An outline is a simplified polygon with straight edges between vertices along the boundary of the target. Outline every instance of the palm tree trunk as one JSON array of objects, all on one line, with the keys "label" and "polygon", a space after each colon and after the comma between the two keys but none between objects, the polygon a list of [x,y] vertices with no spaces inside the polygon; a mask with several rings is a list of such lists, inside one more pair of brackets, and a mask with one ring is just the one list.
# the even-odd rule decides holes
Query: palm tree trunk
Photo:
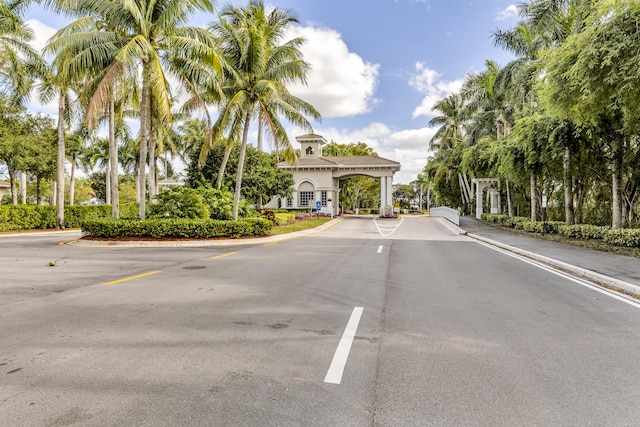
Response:
[{"label": "palm tree trunk", "polygon": [[105,194],[106,192],[105,199],[105,204],[109,204],[111,200],[111,178],[110,180],[111,172],[111,162],[110,158],[108,158],[106,163],[105,170]]},{"label": "palm tree trunk", "polygon": [[157,181],[156,156],[157,138],[155,132],[151,129],[149,129],[149,199],[153,202],[155,197],[157,193],[156,189]]},{"label": "palm tree trunk", "polygon": [[536,221],[538,216],[538,204],[537,177],[533,170],[530,174],[530,187],[531,209],[531,221]]},{"label": "palm tree trunk", "polygon": [[12,167],[8,168],[10,184],[12,200],[12,204],[17,206],[18,202],[16,187],[16,182],[15,176],[16,172]]},{"label": "palm tree trunk", "polygon": [[222,161],[218,174],[216,182],[216,189],[220,190],[223,180],[225,171],[233,146],[230,139],[225,149],[224,155]]},{"label": "palm tree trunk", "polygon": [[147,137],[149,110],[149,100],[150,96],[149,79],[149,65],[145,60],[142,72],[143,78],[140,113],[140,129],[139,136],[140,140],[139,151],[139,174],[138,178],[139,192],[139,219],[144,220],[146,216],[146,172],[147,150]]},{"label": "palm tree trunk", "polygon": [[76,160],[77,159],[73,158],[71,159],[70,180],[69,202],[69,203],[72,207],[74,205],[75,191],[75,176]]},{"label": "palm tree trunk", "polygon": [[513,215],[513,207],[511,195],[510,182],[507,178],[505,181],[506,190],[507,202],[508,212],[508,216],[512,217]]},{"label": "palm tree trunk", "polygon": [[[259,116],[258,128],[257,147],[258,150],[261,154],[263,151],[263,121],[261,117]],[[257,206],[257,210],[261,211],[263,207],[262,194],[258,194]]]},{"label": "palm tree trunk", "polygon": [[118,175],[119,177],[118,168],[118,147],[115,135],[115,101],[113,95],[113,89],[109,101],[109,142],[110,164],[111,165],[109,178],[111,185],[111,216],[115,219],[119,219],[119,184]]},{"label": "palm tree trunk", "polygon": [[57,186],[55,200],[56,198],[56,229],[64,229],[64,196],[65,184],[64,173],[65,151],[64,126],[65,100],[65,93],[61,90],[59,95],[58,116],[58,122],[57,131],[58,135],[57,152],[57,179],[56,177]]},{"label": "palm tree trunk", "polygon": [[[42,201],[41,188],[41,179],[38,175],[36,178],[36,204],[39,205],[40,205]],[[15,186],[14,189],[15,191]]]},{"label": "palm tree trunk", "polygon": [[567,225],[571,225],[575,224],[575,218],[573,206],[573,194],[572,181],[570,157],[570,148],[565,146],[565,150],[563,158],[563,175],[564,197],[565,217],[565,221]]},{"label": "palm tree trunk", "polygon": [[612,201],[612,229],[618,229],[622,228],[622,179],[623,149],[623,138],[619,136],[612,140],[611,145],[613,157],[612,170],[612,192],[613,196]]},{"label": "palm tree trunk", "polygon": [[245,119],[241,148],[238,163],[236,179],[235,193],[234,197],[233,218],[234,221],[238,219],[238,215],[240,198],[243,170],[249,127],[251,114],[248,110]]},{"label": "palm tree trunk", "polygon": [[27,176],[26,172],[20,172],[20,189],[21,201],[22,205],[27,203]]}]

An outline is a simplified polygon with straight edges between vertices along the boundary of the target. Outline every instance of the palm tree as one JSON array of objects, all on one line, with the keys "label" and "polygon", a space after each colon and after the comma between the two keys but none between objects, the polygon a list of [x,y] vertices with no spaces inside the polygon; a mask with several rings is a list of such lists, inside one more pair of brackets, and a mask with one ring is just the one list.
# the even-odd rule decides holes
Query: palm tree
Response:
[{"label": "palm tree", "polygon": [[461,94],[455,93],[438,102],[434,106],[432,110],[441,113],[430,120],[429,126],[440,126],[432,138],[429,143],[429,149],[448,149],[456,143],[464,141],[465,129],[464,131],[465,120],[463,100]]},{"label": "palm tree", "polygon": [[[218,118],[213,126],[212,141],[220,141],[224,131],[228,132],[228,140],[240,142],[241,146],[238,164],[234,202],[233,220],[237,220],[247,139],[251,120],[257,116],[264,118],[267,131],[279,147],[292,147],[280,118],[280,114],[294,124],[306,130],[313,131],[305,114],[320,120],[320,115],[312,105],[290,94],[286,87],[286,83],[299,82],[305,83],[309,66],[303,59],[299,48],[305,40],[296,38],[283,42],[289,26],[298,22],[287,10],[275,9],[268,13],[262,0],[253,0],[244,8],[226,7],[220,15],[219,22],[212,26],[212,30],[216,36],[225,62],[223,89],[225,100]],[[199,163],[204,163],[211,146],[204,144]]]},{"label": "palm tree", "polygon": [[[501,46],[519,57],[510,63],[505,69],[503,81],[510,86],[509,92],[518,94],[521,102],[526,103],[534,85],[541,66],[540,54],[546,50],[559,46],[573,33],[577,32],[583,27],[588,6],[593,2],[590,0],[530,0],[521,5],[521,13],[523,20],[514,30],[502,32],[495,32],[494,37],[496,46]],[[571,174],[571,167],[572,147],[577,145],[574,138],[563,129],[574,126],[566,121],[558,121],[558,127],[554,133],[562,133],[567,136],[561,140],[564,144],[563,165],[563,176],[565,220],[568,225],[575,224],[575,219],[573,204],[573,180]],[[531,179],[532,193],[532,218],[535,217],[535,204],[534,193],[535,178],[532,173]]]},{"label": "palm tree", "polygon": [[5,0],[0,5],[0,90],[14,103],[22,105],[31,90],[35,77],[41,77],[44,73],[46,68],[44,62],[39,55],[29,44],[34,38],[33,30],[27,26],[22,17],[28,3],[20,0]]},{"label": "palm tree", "polygon": [[58,97],[57,142],[57,152],[56,195],[53,197],[56,202],[56,229],[64,229],[64,205],[65,175],[65,161],[66,157],[65,142],[65,124],[70,123],[72,114],[71,103],[72,96],[71,92],[71,88],[76,82],[75,76],[69,74],[67,66],[72,52],[66,49],[59,52],[54,61],[51,68],[46,75],[40,91],[40,98],[43,103],[47,103],[56,96]]},{"label": "palm tree", "polygon": [[85,142],[87,138],[87,133],[86,128],[81,127],[68,136],[67,135],[65,142],[66,155],[70,162],[70,175],[69,198],[69,205],[74,205],[75,199],[75,173],[81,156],[85,148]]},{"label": "palm tree", "polygon": [[[71,66],[80,71],[110,64],[91,101],[103,111],[111,98],[114,86],[123,74],[140,67],[141,73],[139,148],[139,170],[138,174],[140,197],[139,217],[144,220],[146,213],[146,189],[145,184],[149,134],[152,126],[151,115],[152,108],[156,108],[159,121],[167,124],[171,121],[169,85],[165,73],[165,64],[171,61],[171,56],[179,51],[181,56],[186,52],[196,57],[211,53],[210,33],[202,28],[182,26],[196,10],[213,12],[212,0],[159,0],[155,1],[101,0],[49,0],[48,3],[63,11],[81,17],[60,31],[56,43],[73,46],[78,53]],[[93,20],[93,15],[107,24],[103,31],[77,32],[77,28],[86,29],[88,20]]]}]

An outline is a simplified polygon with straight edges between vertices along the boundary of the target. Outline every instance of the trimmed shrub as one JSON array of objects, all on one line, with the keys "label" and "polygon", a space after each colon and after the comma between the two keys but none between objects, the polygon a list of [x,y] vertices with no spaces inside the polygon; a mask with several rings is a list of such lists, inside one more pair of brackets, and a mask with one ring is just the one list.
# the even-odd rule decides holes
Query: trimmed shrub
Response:
[{"label": "trimmed shrub", "polygon": [[273,222],[275,226],[276,225],[280,226],[289,224],[295,222],[296,218],[296,215],[292,213],[275,213]]},{"label": "trimmed shrub", "polygon": [[210,211],[200,191],[183,187],[174,187],[163,191],[156,195],[154,203],[148,205],[148,215],[149,219],[158,218],[169,218],[206,219],[210,217]]},{"label": "trimmed shrub", "polygon": [[[28,205],[11,205],[9,206],[0,206],[0,231],[6,231],[36,229],[48,229],[55,228],[56,222],[56,206]],[[79,206],[65,206],[64,220],[66,228],[80,228],[82,222],[89,219],[106,218],[110,217],[111,213],[111,205]],[[138,211],[138,206],[135,202],[121,205],[120,210],[120,214],[121,218],[126,218],[133,219],[137,217]]]},{"label": "trimmed shrub", "polygon": [[587,224],[581,224],[569,225],[563,224],[558,227],[558,233],[566,237],[586,240],[589,239],[602,239],[607,231],[610,230],[610,227],[604,226],[598,226]]},{"label": "trimmed shrub", "polygon": [[520,226],[523,231],[542,234],[542,233],[549,234],[557,234],[559,226],[564,225],[564,222],[550,221],[546,222],[536,221],[524,221],[516,226]]},{"label": "trimmed shrub", "polygon": [[268,234],[272,226],[270,221],[260,218],[243,219],[236,221],[228,221],[205,219],[186,219],[182,218],[162,219],[151,219],[142,221],[134,220],[116,220],[110,218],[106,219],[97,219],[85,221],[82,226],[83,235],[100,238],[182,238],[201,239],[221,237],[231,237],[260,236]]},{"label": "trimmed shrub", "polygon": [[522,229],[524,222],[530,222],[528,218],[524,217],[512,217],[507,215],[489,214],[483,214],[482,219],[490,223],[502,226],[511,228]]},{"label": "trimmed shrub", "polygon": [[603,241],[617,246],[632,247],[640,247],[640,229],[617,229],[615,230],[610,230],[606,231],[603,237]]}]

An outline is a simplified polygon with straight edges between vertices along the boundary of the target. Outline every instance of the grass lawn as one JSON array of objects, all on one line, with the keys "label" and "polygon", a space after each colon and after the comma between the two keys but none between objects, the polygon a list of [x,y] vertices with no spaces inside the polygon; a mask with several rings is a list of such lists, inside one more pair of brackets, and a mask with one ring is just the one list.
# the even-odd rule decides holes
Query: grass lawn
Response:
[{"label": "grass lawn", "polygon": [[319,218],[314,218],[303,220],[299,220],[293,223],[287,225],[281,226],[276,226],[272,227],[270,235],[277,235],[289,233],[299,231],[311,229],[326,223],[333,219],[329,217],[321,217]]}]

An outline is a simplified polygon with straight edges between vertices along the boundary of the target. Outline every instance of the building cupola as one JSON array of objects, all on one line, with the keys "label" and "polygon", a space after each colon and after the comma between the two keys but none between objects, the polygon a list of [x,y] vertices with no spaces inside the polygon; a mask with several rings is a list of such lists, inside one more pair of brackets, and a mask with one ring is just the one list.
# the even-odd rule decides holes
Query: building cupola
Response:
[{"label": "building cupola", "polygon": [[297,136],[296,139],[301,145],[301,158],[307,158],[322,157],[322,146],[327,143],[326,139],[320,135],[312,134],[307,134],[305,135]]}]

